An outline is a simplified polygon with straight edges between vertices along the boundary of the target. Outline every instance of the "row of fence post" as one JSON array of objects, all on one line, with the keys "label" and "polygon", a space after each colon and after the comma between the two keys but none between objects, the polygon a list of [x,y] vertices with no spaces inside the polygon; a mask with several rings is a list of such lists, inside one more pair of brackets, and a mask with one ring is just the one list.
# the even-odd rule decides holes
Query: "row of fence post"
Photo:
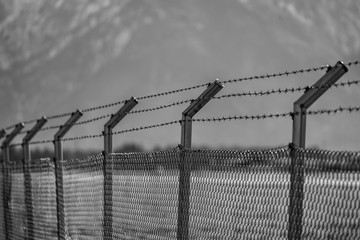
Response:
[{"label": "row of fence post", "polygon": [[[325,75],[309,89],[294,103],[293,116],[293,132],[291,149],[300,148],[305,148],[306,120],[306,111],[322,94],[348,71],[344,63],[338,62],[334,67],[329,67]],[[112,194],[113,182],[112,177],[113,171],[108,154],[113,152],[112,135],[112,130],[138,102],[135,98],[130,98],[116,114],[112,115],[110,119],[104,126],[104,149],[103,153],[104,159],[103,165],[104,183],[103,220],[104,240],[113,240],[113,205]],[[295,151],[291,151],[290,189],[288,240],[300,240],[302,235],[302,227],[304,184],[304,163],[302,158],[295,156]],[[54,155],[56,190],[58,240],[66,240],[64,195],[63,182],[63,137],[79,119],[83,115],[81,111],[77,110],[59,130],[54,137]],[[190,180],[191,164],[181,151],[179,170],[180,174],[179,179],[178,213],[177,220],[177,239],[185,240],[189,239]],[[12,229],[10,207],[11,195],[11,164],[9,147],[11,142],[20,132],[24,127],[24,123],[17,124],[12,132],[7,135],[5,130],[0,130],[0,139],[6,137],[2,144],[3,160],[3,198],[5,233],[5,240],[10,240]],[[31,155],[29,143],[39,130],[46,124],[47,120],[43,116],[23,139],[25,200],[27,223],[26,239],[34,240],[34,218],[31,185],[31,176],[30,172],[31,162]],[[183,111],[181,125],[181,148],[191,148],[192,125],[192,117],[215,96],[224,86],[220,81],[216,80],[195,100],[191,102],[190,106]]]}]

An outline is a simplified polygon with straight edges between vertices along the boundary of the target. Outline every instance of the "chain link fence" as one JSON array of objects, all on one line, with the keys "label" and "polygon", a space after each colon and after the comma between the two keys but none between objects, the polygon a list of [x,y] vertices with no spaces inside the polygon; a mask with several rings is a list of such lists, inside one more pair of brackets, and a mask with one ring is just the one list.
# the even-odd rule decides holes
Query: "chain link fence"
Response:
[{"label": "chain link fence", "polygon": [[30,168],[31,170],[31,181],[32,193],[31,200],[33,212],[33,223],[34,227],[33,232],[34,239],[39,239],[43,240],[52,239],[56,239],[57,231],[56,206],[55,175],[55,168],[53,162],[48,158],[44,158],[33,161]]},{"label": "chain link fence", "polygon": [[0,229],[0,239],[5,239],[5,224],[6,220],[4,212],[4,199],[5,201],[4,180],[5,176],[4,175],[4,164],[2,163],[0,167],[1,172],[0,173],[1,174],[0,181],[0,189],[1,193],[0,202],[0,222],[1,220]]},{"label": "chain link fence", "polygon": [[305,174],[304,190],[303,239],[358,239],[360,235],[360,152],[341,152],[314,150],[306,150],[298,149],[299,156],[304,158]]},{"label": "chain link fence", "polygon": [[[188,239],[287,239],[289,223],[289,202],[291,170],[291,156],[303,159],[303,214],[302,239],[358,239],[360,233],[360,152],[340,152],[283,147],[274,149],[256,150],[198,150],[177,148],[172,150],[142,153],[133,153],[109,154],[106,158],[101,154],[79,159],[63,161],[63,177],[66,239],[102,239],[104,235],[104,209],[111,211],[112,228],[110,228],[112,239],[177,239],[178,225],[179,218],[188,219]],[[27,239],[31,232],[34,239],[57,239],[55,175],[54,163],[49,159],[33,160],[30,168],[31,176],[31,185],[24,183],[24,168],[22,164],[14,163],[9,168],[11,179],[7,180],[3,178],[5,169],[1,167],[0,189],[2,193],[7,192],[0,201],[0,215],[4,216],[4,201],[9,201],[9,214],[6,219],[1,218],[0,231],[0,239],[5,239],[6,225],[10,239]],[[181,202],[179,179],[181,163],[185,163],[190,179],[188,216],[179,214],[179,207],[186,202]],[[111,194],[111,206],[104,206],[104,179],[109,180],[107,194]],[[25,198],[25,186],[31,186],[31,198]],[[104,172],[112,172],[112,178],[104,177]],[[32,218],[26,213],[31,203]],[[108,171],[103,171],[106,160]],[[5,190],[5,182],[11,183]],[[26,221],[32,219],[32,224]]]},{"label": "chain link fence", "polygon": [[70,237],[70,239],[101,239],[103,235],[103,230],[102,226],[103,218],[103,199],[104,193],[103,189],[104,185],[103,174],[103,158],[102,154],[89,157],[88,158],[65,161],[63,162],[64,170],[64,191],[66,235]]}]

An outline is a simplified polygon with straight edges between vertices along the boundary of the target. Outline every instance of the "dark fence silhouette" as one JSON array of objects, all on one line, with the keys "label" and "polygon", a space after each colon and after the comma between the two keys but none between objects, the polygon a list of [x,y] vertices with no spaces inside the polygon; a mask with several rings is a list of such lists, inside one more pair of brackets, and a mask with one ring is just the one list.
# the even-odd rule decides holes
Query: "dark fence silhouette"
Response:
[{"label": "dark fence silhouette", "polygon": [[[1,225],[0,234],[1,239],[178,239],[356,239],[360,234],[359,210],[360,182],[360,152],[318,150],[305,148],[306,115],[312,115],[360,112],[360,106],[342,107],[309,111],[309,107],[329,88],[356,85],[359,81],[335,82],[348,71],[347,67],[359,64],[359,60],[345,64],[339,62],[333,67],[320,67],[225,81],[220,81],[127,100],[77,111],[24,122],[3,129],[0,133],[1,138],[5,137],[2,146],[3,157],[1,169],[0,191],[2,195],[0,202]],[[256,120],[286,117],[293,118],[293,138],[289,146],[273,149],[249,150],[200,150],[191,148],[192,123],[237,120]],[[240,115],[202,119],[193,118],[197,112],[211,100],[239,96],[259,96],[294,92],[305,92],[296,102],[292,112],[256,115]],[[142,153],[113,153],[112,140],[113,135],[176,124],[181,123],[181,144],[175,149]],[[227,83],[231,83],[311,72],[325,70],[324,76],[312,86],[215,96]],[[186,103],[190,104],[183,112],[180,120],[113,132],[113,128],[127,115],[163,109]],[[64,159],[62,146],[63,142],[98,137],[104,137],[104,152],[81,159]],[[193,89],[207,87],[200,97],[142,110],[132,110],[139,101]],[[105,118],[110,118],[104,127],[104,133],[66,138],[66,134],[75,125],[87,124]],[[42,159],[31,159],[30,145],[54,142],[54,156]],[[106,115],[79,122],[82,114],[120,104],[124,106],[115,114]],[[33,142],[32,139],[39,131],[58,129],[53,139]],[[24,161],[20,163],[12,160],[9,148],[22,145],[24,153]],[[44,127],[48,120],[69,117],[65,124]],[[21,144],[11,142],[20,133],[26,134]],[[24,126],[34,123],[34,127],[29,131],[23,132]]]}]

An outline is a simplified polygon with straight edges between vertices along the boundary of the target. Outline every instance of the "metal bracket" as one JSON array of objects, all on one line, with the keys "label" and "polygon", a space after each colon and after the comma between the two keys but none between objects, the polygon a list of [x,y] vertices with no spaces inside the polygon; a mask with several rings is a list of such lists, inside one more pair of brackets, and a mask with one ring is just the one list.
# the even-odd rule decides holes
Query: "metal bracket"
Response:
[{"label": "metal bracket", "polygon": [[305,148],[306,112],[306,110],[317,100],[339,79],[345,74],[348,70],[344,64],[340,61],[333,67],[329,67],[329,68],[325,75],[321,78],[313,85],[314,87],[305,92],[294,104],[294,110],[293,133],[293,143],[295,147]]},{"label": "metal bracket", "polygon": [[103,151],[104,159],[103,165],[104,183],[104,212],[103,239],[108,240],[113,239],[113,229],[112,225],[113,221],[113,216],[112,209],[113,203],[112,198],[113,192],[112,188],[113,184],[113,177],[112,164],[109,163],[108,158],[109,153],[113,152],[113,146],[112,142],[113,138],[112,133],[113,128],[127,115],[129,111],[135,107],[138,103],[136,98],[132,97],[124,103],[124,105],[117,113],[112,115],[110,119],[104,126],[104,153]]},{"label": "metal bracket", "polygon": [[24,178],[25,200],[27,222],[27,240],[34,240],[34,223],[33,204],[32,193],[31,174],[30,170],[31,166],[31,153],[29,143],[34,136],[39,132],[42,127],[46,124],[47,120],[44,116],[38,120],[34,127],[31,129],[23,139],[23,154],[24,160],[23,158]]},{"label": "metal bracket", "polygon": [[75,111],[77,112],[72,113],[71,117],[68,120],[65,124],[60,127],[58,131],[55,135],[54,138],[55,140],[59,140],[63,138],[63,137],[71,128],[76,122],[83,114],[80,110]]},{"label": "metal bracket", "polygon": [[23,139],[23,145],[28,144],[35,135],[40,131],[42,127],[46,124],[47,120],[45,116],[44,115],[41,119],[37,120],[37,122],[33,128],[29,131],[28,131],[26,136]]},{"label": "metal bracket", "polygon": [[300,240],[302,236],[303,199],[304,189],[304,161],[303,157],[296,154],[296,148],[305,148],[306,126],[306,110],[318,99],[339,79],[345,74],[348,70],[344,64],[338,61],[334,67],[329,67],[325,75],[321,78],[313,85],[314,87],[309,89],[294,103],[293,116],[293,131],[291,149],[290,147],[291,154],[290,177],[290,189],[289,214],[288,239],[291,240]]},{"label": "metal bracket", "polygon": [[2,145],[2,148],[4,148],[8,147],[11,142],[20,132],[24,127],[25,126],[24,123],[19,123],[19,125],[18,123],[10,134],[6,135],[6,137]]},{"label": "metal bracket", "polygon": [[105,153],[110,153],[113,151],[112,140],[112,129],[126,116],[128,112],[132,110],[138,103],[137,99],[133,97],[130,98],[130,99],[126,101],[124,105],[117,113],[112,115],[110,119],[104,126],[104,149]]},{"label": "metal bracket", "polygon": [[189,239],[189,224],[190,192],[190,179],[191,163],[189,159],[183,153],[183,148],[191,148],[192,126],[192,117],[208,103],[211,99],[214,96],[225,86],[218,79],[211,84],[208,87],[198,98],[191,103],[189,107],[184,110],[182,114],[181,129],[181,145],[180,149],[182,154],[181,153],[179,168],[179,183],[178,206],[178,219],[177,239],[185,240]]},{"label": "metal bracket", "polygon": [[73,113],[66,123],[60,127],[58,131],[54,136],[54,142],[55,154],[54,158],[55,166],[56,198],[57,216],[57,220],[58,240],[66,240],[65,220],[64,199],[63,192],[64,194],[63,185],[63,166],[62,168],[63,152],[62,139],[67,132],[72,128],[78,119],[80,119],[83,114],[79,109]]},{"label": "metal bracket", "polygon": [[62,143],[61,141],[64,136],[72,127],[76,122],[76,121],[80,119],[83,114],[80,110],[77,110],[77,111],[73,113],[66,123],[59,128],[58,132],[54,135],[55,153],[55,159],[58,160],[63,160],[63,156]]},{"label": "metal bracket", "polygon": [[186,148],[191,148],[191,139],[192,127],[192,123],[191,121],[193,116],[205,106],[211,99],[213,97],[224,87],[224,84],[222,83],[217,79],[217,80],[210,84],[206,90],[183,111],[182,116],[181,127],[182,125],[181,136],[181,144]]}]

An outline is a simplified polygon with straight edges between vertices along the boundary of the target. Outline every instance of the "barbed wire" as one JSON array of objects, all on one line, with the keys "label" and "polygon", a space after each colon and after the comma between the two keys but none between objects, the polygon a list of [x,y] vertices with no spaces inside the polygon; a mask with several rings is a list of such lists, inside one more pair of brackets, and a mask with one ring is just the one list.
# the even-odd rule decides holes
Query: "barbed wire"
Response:
[{"label": "barbed wire", "polygon": [[283,94],[307,91],[311,89],[332,88],[347,87],[345,86],[358,85],[360,82],[360,80],[353,80],[355,81],[350,81],[337,83],[330,85],[327,84],[319,86],[312,85],[312,86],[308,85],[300,87],[284,88],[275,89],[260,91],[253,91],[238,93],[229,94],[218,96],[212,97],[212,99],[218,99],[234,97],[253,96],[265,96],[275,94]]},{"label": "barbed wire", "polygon": [[187,103],[194,101],[196,99],[189,99],[185,100],[179,101],[164,105],[162,105],[155,107],[146,109],[136,110],[128,112],[128,114],[136,114],[140,113],[156,111],[167,108],[171,107],[176,106]]},{"label": "barbed wire", "polygon": [[120,101],[111,103],[103,105],[95,106],[97,107],[91,107],[86,109],[80,110],[84,113],[85,113],[89,112],[103,109],[115,106],[122,104],[123,104],[128,100],[122,100]]},{"label": "barbed wire", "polygon": [[[117,135],[125,133],[140,131],[150,129],[162,127],[182,123],[185,121],[198,122],[216,122],[236,120],[253,120],[276,119],[281,118],[292,117],[295,115],[300,114],[300,112],[293,112],[289,112],[277,113],[264,114],[252,115],[237,115],[225,117],[202,118],[198,118],[187,120],[176,120],[168,122],[155,124],[151,125],[137,127],[119,131],[111,133],[111,135]],[[354,106],[344,107],[340,106],[340,107],[333,109],[328,109],[312,110],[306,111],[306,115],[311,115],[336,114],[346,112],[350,114],[356,112],[360,112],[360,106]],[[105,136],[105,133],[89,135],[65,138],[61,140],[65,142],[68,141],[82,140],[86,139],[97,138]],[[40,141],[31,142],[28,144],[42,144],[51,143],[55,140],[44,140]],[[21,143],[11,144],[10,147],[21,146]]]},{"label": "barbed wire", "polygon": [[344,65],[349,67],[358,65],[359,63],[360,65],[360,61],[358,60],[353,60],[355,61],[351,61],[344,64]]},{"label": "barbed wire", "polygon": [[[352,81],[349,81],[337,83],[331,85],[311,86],[309,85],[290,88],[283,88],[259,91],[245,92],[239,93],[235,93],[212,97],[206,99],[214,99],[219,100],[219,99],[235,97],[256,96],[266,96],[274,94],[284,94],[307,91],[311,89],[330,88],[336,88],[349,86],[354,85],[358,85],[360,82],[360,80],[356,80]],[[138,114],[140,113],[156,111],[183,104],[195,101],[195,99],[189,99],[185,100],[179,101],[176,102],[151,108],[144,109],[138,110],[130,111],[124,114]],[[116,116],[116,114],[106,114],[101,116],[86,120],[74,123],[68,126],[75,126],[82,125],[101,120],[109,117]],[[39,131],[43,131],[55,129],[59,129],[62,125],[53,125],[55,126],[44,127]],[[24,131],[19,134],[28,132]]]},{"label": "barbed wire", "polygon": [[142,100],[152,98],[161,97],[159,96],[164,96],[168,95],[185,91],[187,91],[199,88],[208,86],[208,85],[212,83],[204,83],[206,84],[202,84],[190,87],[174,90],[169,91],[155,94],[139,97],[138,97],[135,99]]},{"label": "barbed wire", "polygon": [[[287,71],[278,73],[270,74],[266,74],[248,77],[236,79],[227,80],[223,81],[224,84],[228,83],[232,83],[245,81],[261,79],[273,78],[277,77],[293,75],[301,74],[306,73],[315,72],[325,70],[330,68],[330,65],[326,65],[326,66],[315,67],[311,68],[295,70],[291,71]],[[345,66],[354,66],[359,64],[360,63],[359,60],[355,60],[347,63],[344,63]]]},{"label": "barbed wire", "polygon": [[[261,96],[275,94],[283,94],[299,92],[306,91],[310,89],[331,88],[336,88],[349,86],[354,85],[358,85],[360,82],[360,80],[351,81],[336,83],[331,85],[313,86],[308,85],[300,87],[294,88],[283,88],[260,91],[246,92],[239,93],[235,93],[212,97],[204,98],[205,99],[218,99],[234,97],[251,96]],[[138,110],[131,111],[126,114],[136,114],[140,113],[156,111],[171,107],[176,106],[194,101],[196,99],[189,99],[185,100],[179,101],[164,105],[161,105],[156,107]],[[96,121],[101,119],[112,116],[111,114],[102,116],[86,121],[83,123]]]},{"label": "barbed wire", "polygon": [[[261,79],[273,78],[277,77],[293,75],[319,71],[327,69],[331,66],[328,65],[326,66],[314,67],[305,69],[301,69],[292,71],[288,71],[270,74],[257,75],[243,78],[227,80],[223,81],[223,83],[233,83],[252,80]],[[206,83],[204,84],[196,85],[191,87],[183,88],[144,96],[136,98],[140,101],[141,100],[159,97],[181,92],[195,89],[207,86],[211,83]],[[120,101],[107,104],[88,108],[81,110],[84,113],[94,111],[111,107],[125,103],[128,100],[124,100]],[[49,120],[56,119],[71,116],[72,112],[70,113],[66,113],[50,116],[46,118]],[[360,62],[359,60],[358,60],[348,62],[343,64],[348,67],[358,65]],[[27,125],[33,123],[37,121],[37,118],[32,120],[22,122]],[[9,130],[15,127],[16,124],[4,128],[5,130]],[[136,112],[138,113],[152,110],[140,110]],[[94,119],[86,122],[98,121]],[[185,102],[180,103],[174,105],[178,105]],[[159,109],[166,108],[165,106]],[[46,130],[53,128],[46,128]],[[267,95],[264,92],[263,95]],[[159,110],[156,107],[155,110]],[[84,122],[81,124],[85,124],[85,120]],[[80,123],[76,124],[80,126]],[[187,101],[192,101],[190,100],[184,100]]]},{"label": "barbed wire", "polygon": [[[289,117],[300,114],[300,112],[286,112],[284,113],[260,114],[258,115],[238,115],[225,117],[213,118],[205,118],[193,119],[190,121],[195,122],[218,122],[230,120],[254,120],[271,119]],[[310,111],[312,110],[306,111],[307,116],[308,115],[333,114],[339,113],[347,111],[347,112],[351,113],[360,111],[360,106],[350,107],[339,107],[334,109],[325,109]]]}]

